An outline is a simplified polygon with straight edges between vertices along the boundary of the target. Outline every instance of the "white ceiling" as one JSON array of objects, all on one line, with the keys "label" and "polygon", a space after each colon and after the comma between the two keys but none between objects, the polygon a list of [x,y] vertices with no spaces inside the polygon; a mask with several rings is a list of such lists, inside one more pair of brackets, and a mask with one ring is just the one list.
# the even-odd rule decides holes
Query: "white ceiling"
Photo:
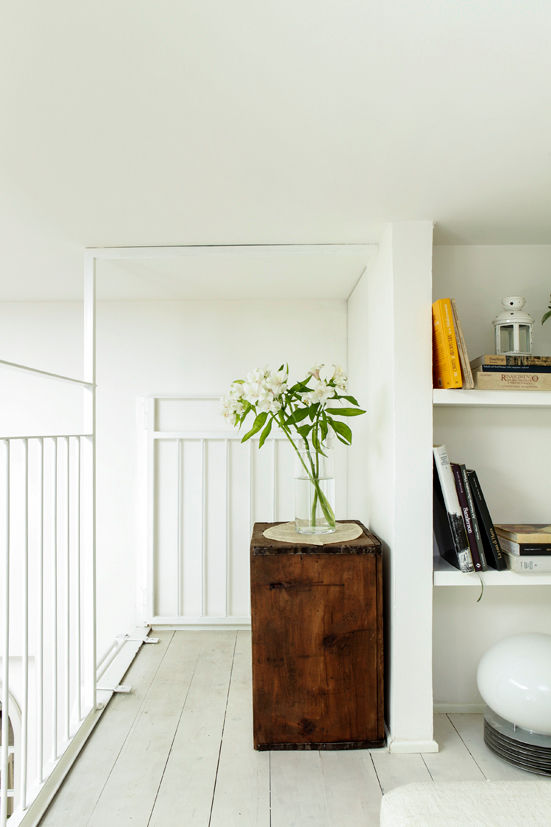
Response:
[{"label": "white ceiling", "polygon": [[0,37],[1,131],[0,175],[1,295],[28,298],[39,294],[38,282],[45,282],[53,298],[79,277],[82,247],[110,245],[366,242],[373,239],[376,227],[387,220],[434,220],[440,243],[551,243],[551,4],[542,0],[260,0],[113,0],[109,3],[96,0],[5,3]]},{"label": "white ceiling", "polygon": [[377,249],[361,245],[347,250],[286,248],[280,249],[219,249],[208,248],[155,258],[130,258],[122,260],[99,260],[96,267],[98,300],[201,300],[216,299],[229,300],[290,298],[303,299],[347,299]]}]

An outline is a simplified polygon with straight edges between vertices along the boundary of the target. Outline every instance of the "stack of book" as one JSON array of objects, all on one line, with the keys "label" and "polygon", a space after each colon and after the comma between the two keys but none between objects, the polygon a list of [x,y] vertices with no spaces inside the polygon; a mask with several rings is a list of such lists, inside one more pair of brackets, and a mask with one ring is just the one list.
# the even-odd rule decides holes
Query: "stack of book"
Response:
[{"label": "stack of book", "polygon": [[501,542],[491,518],[476,472],[462,464],[450,463],[445,444],[433,447],[434,461],[434,541],[440,555],[447,561],[464,572],[483,571],[490,567],[500,570],[506,569],[506,562],[502,551]]},{"label": "stack of book", "polygon": [[551,572],[551,525],[539,524],[496,524],[495,528],[498,535],[500,544],[509,569],[519,573],[534,572]]},{"label": "stack of book", "polygon": [[438,388],[463,388],[470,389],[474,388],[474,383],[465,342],[454,298],[444,298],[434,302],[432,306],[433,332],[433,387]]},{"label": "stack of book", "polygon": [[551,390],[551,356],[535,356],[505,355],[487,354],[476,358],[470,363],[474,379],[474,384],[477,389],[492,390],[504,389],[513,390]]}]

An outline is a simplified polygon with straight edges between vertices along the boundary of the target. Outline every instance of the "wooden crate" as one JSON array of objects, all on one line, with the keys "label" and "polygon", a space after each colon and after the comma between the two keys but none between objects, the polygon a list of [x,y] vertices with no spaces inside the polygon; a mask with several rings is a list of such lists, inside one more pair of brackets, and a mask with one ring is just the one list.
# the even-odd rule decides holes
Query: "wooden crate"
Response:
[{"label": "wooden crate", "polygon": [[380,541],[363,527],[364,533],[354,541],[323,546],[295,545],[266,539],[262,533],[272,523],[255,523],[251,542],[251,591],[254,745],[256,749],[348,749],[384,746],[383,671],[382,558]]}]

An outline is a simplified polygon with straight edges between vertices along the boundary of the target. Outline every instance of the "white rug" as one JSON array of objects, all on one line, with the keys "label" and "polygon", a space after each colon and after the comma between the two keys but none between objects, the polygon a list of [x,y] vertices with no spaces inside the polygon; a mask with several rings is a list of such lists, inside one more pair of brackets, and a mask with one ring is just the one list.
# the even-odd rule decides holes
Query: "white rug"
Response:
[{"label": "white rug", "polygon": [[551,827],[551,779],[530,781],[495,781],[434,783],[430,782],[414,783],[399,787],[383,796],[381,808],[380,827],[518,827]]}]

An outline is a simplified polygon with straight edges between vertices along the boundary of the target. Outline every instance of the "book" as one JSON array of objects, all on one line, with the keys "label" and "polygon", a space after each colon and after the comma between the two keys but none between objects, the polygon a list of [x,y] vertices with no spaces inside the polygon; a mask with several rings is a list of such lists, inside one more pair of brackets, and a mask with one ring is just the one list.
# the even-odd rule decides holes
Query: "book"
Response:
[{"label": "book", "polygon": [[510,373],[518,373],[522,374],[527,373],[551,373],[551,365],[510,365],[484,364],[472,369],[484,373],[497,373],[501,372]]},{"label": "book", "polygon": [[455,332],[462,374],[462,386],[466,389],[474,389],[474,381],[468,356],[468,353],[456,304],[455,299],[450,298]]},{"label": "book", "polygon": [[462,571],[469,572],[474,571],[474,567],[470,548],[455,486],[454,478],[445,445],[438,445],[433,447],[434,463],[434,520],[433,524],[436,543],[442,557]]},{"label": "book", "polygon": [[551,556],[551,543],[542,543],[538,544],[534,543],[519,543],[511,540],[504,537],[500,537],[500,544],[503,551],[516,556]]},{"label": "book", "polygon": [[467,468],[467,476],[471,492],[480,529],[487,565],[498,570],[502,570],[506,568],[506,564],[502,552],[500,541],[491,517],[476,471]]},{"label": "book", "polygon": [[528,524],[495,524],[496,532],[501,536],[519,543],[551,543],[551,525],[527,523]]},{"label": "book", "polygon": [[543,368],[551,368],[551,356],[518,355],[496,354],[486,354],[478,357],[470,362],[472,370],[479,368],[488,369],[489,367],[518,368],[519,370],[532,367],[534,373]]},{"label": "book", "polygon": [[551,573],[551,557],[545,556],[531,556],[521,557],[508,553],[504,551],[504,555],[507,563],[507,568],[518,573]]},{"label": "book", "polygon": [[461,368],[453,319],[453,312],[450,298],[436,300],[432,306],[433,330],[433,382],[435,388],[462,388]]},{"label": "book", "polygon": [[551,390],[551,373],[537,373],[506,372],[502,371],[493,373],[486,372],[476,369],[473,374],[475,384],[475,388],[482,390],[517,390],[540,391]]},{"label": "book", "polygon": [[467,497],[467,490],[468,482],[466,478],[466,472],[465,465],[461,465],[457,463],[451,463],[458,499],[464,522],[474,567],[474,571],[482,571],[487,568],[484,556],[480,532],[472,503],[472,497],[471,492]]}]

